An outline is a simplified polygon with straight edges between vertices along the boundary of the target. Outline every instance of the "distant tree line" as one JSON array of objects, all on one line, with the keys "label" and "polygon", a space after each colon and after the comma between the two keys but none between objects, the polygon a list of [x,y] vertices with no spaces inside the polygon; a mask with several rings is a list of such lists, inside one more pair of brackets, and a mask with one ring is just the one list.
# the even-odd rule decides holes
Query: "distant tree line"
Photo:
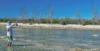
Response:
[{"label": "distant tree line", "polygon": [[20,10],[20,16],[19,14],[20,18],[16,17],[18,18],[9,18],[11,17],[7,18],[0,18],[0,22],[5,22],[9,21],[14,22],[16,21],[20,23],[25,23],[23,24],[28,23],[32,24],[36,23],[40,23],[41,25],[41,23],[48,24],[60,24],[64,25],[69,24],[75,24],[88,25],[100,25],[100,16],[98,11],[98,7],[96,10],[94,3],[94,1],[93,0],[89,0],[91,1],[92,9],[92,18],[90,19],[83,19],[80,12],[77,7],[77,4],[76,7],[76,18],[67,17],[63,18],[53,18],[53,11],[54,11],[51,3],[48,9],[49,11],[49,15],[47,16],[44,17],[46,18],[42,17],[43,12],[42,11],[41,9],[40,12],[40,18],[37,18],[36,15],[36,10],[34,6],[33,8],[33,12],[32,10],[31,17],[29,18],[27,18],[27,12],[26,7],[22,7]]},{"label": "distant tree line", "polygon": [[[76,19],[68,17],[64,17],[66,18],[52,18],[52,24],[60,24],[64,25],[69,24],[75,24],[88,25],[100,25],[100,19],[99,19],[96,21],[94,21],[94,18],[90,19],[82,19],[82,24],[80,20],[79,22],[80,19]],[[51,24],[50,19],[51,18],[46,17],[48,18],[40,18],[42,19],[38,18],[30,18],[24,19],[24,22],[23,19],[11,18],[0,18],[0,22],[5,22],[9,21],[14,22],[16,21],[20,23],[28,23],[32,24],[36,23],[40,23],[40,19],[41,21],[41,23],[46,24]]]}]

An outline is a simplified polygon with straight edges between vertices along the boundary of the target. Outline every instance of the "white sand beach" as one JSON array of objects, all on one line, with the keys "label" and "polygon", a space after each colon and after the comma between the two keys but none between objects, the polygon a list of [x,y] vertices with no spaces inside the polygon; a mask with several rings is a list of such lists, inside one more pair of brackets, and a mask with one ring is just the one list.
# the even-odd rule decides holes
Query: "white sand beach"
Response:
[{"label": "white sand beach", "polygon": [[[25,24],[21,23],[18,23],[19,26],[17,27],[26,28],[49,28],[62,29],[87,29],[100,30],[100,25],[83,25],[71,24],[64,25],[58,24],[34,24],[30,25],[29,23]],[[0,23],[0,26],[6,26],[7,23]]]}]

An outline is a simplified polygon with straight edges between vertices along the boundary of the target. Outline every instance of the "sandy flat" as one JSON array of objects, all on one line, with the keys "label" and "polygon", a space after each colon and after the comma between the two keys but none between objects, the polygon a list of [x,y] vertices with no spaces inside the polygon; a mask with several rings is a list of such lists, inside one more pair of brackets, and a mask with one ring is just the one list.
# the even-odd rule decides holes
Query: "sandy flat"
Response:
[{"label": "sandy flat", "polygon": [[[24,28],[51,28],[64,29],[91,29],[100,30],[100,25],[83,25],[71,24],[64,25],[58,24],[34,24],[30,25],[29,23],[25,24],[21,23],[18,23],[19,26],[17,27]],[[7,23],[0,23],[0,26],[6,26]]]}]

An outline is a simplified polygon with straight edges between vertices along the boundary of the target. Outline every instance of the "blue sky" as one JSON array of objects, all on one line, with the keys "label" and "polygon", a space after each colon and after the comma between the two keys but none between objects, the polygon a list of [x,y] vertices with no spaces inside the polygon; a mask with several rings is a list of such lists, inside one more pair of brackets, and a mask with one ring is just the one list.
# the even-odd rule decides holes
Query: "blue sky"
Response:
[{"label": "blue sky", "polygon": [[[80,13],[83,19],[84,18],[92,18],[92,9],[91,0],[0,0],[0,17],[16,17],[20,16],[20,9],[23,7],[25,7],[27,12],[27,17],[30,17],[31,13],[35,10],[36,12],[36,16],[39,17],[40,15],[39,14],[41,9],[42,11],[43,17],[50,15],[49,14],[49,5],[52,4],[53,12],[53,17],[59,18],[68,16],[74,18],[76,17],[76,7],[77,9]],[[100,3],[99,4],[100,0],[93,0],[94,5],[96,9],[98,9],[99,14],[100,12],[100,5],[99,7]]]}]

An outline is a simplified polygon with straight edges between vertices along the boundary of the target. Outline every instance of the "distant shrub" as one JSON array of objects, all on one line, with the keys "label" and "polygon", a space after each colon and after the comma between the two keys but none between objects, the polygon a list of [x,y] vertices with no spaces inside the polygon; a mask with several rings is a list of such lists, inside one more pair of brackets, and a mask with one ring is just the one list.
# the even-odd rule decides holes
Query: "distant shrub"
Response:
[{"label": "distant shrub", "polygon": [[91,25],[92,23],[92,21],[90,20],[86,20],[84,24],[85,25]]},{"label": "distant shrub", "polygon": [[66,22],[61,22],[60,24],[64,25],[68,24]]}]

